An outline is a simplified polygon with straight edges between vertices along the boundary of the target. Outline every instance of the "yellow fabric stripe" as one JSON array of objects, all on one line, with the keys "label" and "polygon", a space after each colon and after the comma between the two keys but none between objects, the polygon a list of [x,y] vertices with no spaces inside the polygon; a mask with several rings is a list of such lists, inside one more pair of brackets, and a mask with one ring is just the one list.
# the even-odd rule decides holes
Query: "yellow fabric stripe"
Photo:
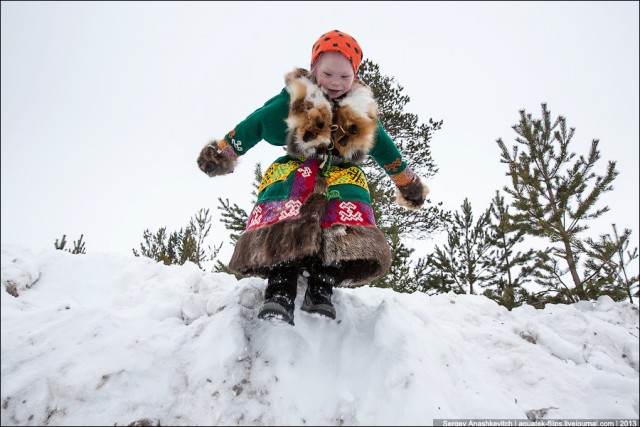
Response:
[{"label": "yellow fabric stripe", "polygon": [[350,184],[360,186],[368,192],[369,191],[365,175],[360,168],[353,166],[348,168],[332,167],[328,170],[329,176],[327,180],[329,187],[344,184]]},{"label": "yellow fabric stripe", "polygon": [[273,163],[267,170],[264,174],[262,179],[261,184],[258,190],[259,194],[265,188],[270,185],[276,182],[282,181],[287,179],[291,172],[295,171],[302,163],[301,161],[297,160],[291,160],[285,163]]}]

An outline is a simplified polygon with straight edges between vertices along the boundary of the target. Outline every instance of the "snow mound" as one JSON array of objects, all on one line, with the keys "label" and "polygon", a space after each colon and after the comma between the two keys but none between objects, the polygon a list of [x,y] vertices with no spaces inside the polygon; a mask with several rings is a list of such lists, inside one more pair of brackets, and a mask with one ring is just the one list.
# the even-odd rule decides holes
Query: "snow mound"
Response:
[{"label": "snow mound", "polygon": [[422,293],[402,294],[379,288],[336,289],[333,296],[338,318],[334,321],[299,311],[305,283],[300,281],[294,327],[256,320],[266,282],[257,278],[237,280],[228,274],[203,272],[193,264],[166,266],[147,259],[110,254],[73,255],[63,251],[46,251],[36,255],[18,247],[2,245],[2,425],[358,425],[427,425],[440,418],[507,418],[511,419],[598,418],[638,418],[639,391],[638,308],[603,296],[595,303],[549,306],[541,311],[525,305],[511,312],[482,296],[446,294],[430,297]]}]

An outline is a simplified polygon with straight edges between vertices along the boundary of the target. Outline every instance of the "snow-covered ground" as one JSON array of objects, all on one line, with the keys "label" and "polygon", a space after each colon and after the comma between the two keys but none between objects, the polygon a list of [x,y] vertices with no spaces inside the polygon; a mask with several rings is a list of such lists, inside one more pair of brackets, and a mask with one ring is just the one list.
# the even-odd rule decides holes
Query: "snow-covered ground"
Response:
[{"label": "snow-covered ground", "polygon": [[[482,296],[403,294],[377,288],[337,289],[333,295],[338,318],[334,321],[295,311],[295,326],[277,325],[255,319],[266,282],[257,278],[239,280],[227,274],[203,272],[194,265],[165,266],[146,259],[108,253],[79,255],[53,250],[35,254],[18,246],[2,245],[1,377],[2,425],[357,425],[428,425],[441,418],[544,419],[577,418],[638,419],[639,409],[639,318],[637,306],[603,297],[594,304],[554,305],[541,310],[521,306],[511,312]],[[300,282],[297,308],[305,290]]]}]

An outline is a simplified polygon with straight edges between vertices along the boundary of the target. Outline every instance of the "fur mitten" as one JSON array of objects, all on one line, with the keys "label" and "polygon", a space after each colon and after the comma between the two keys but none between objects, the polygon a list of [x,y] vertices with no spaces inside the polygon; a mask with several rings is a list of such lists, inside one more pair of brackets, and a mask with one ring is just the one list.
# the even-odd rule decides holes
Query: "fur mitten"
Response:
[{"label": "fur mitten", "polygon": [[203,147],[197,159],[197,163],[201,171],[212,177],[227,174],[233,172],[237,161],[233,158],[225,157],[218,145],[218,141],[214,140]]},{"label": "fur mitten", "polygon": [[416,211],[422,207],[429,193],[429,189],[427,185],[423,183],[417,174],[414,179],[406,186],[396,188],[396,200],[398,204],[410,210]]}]

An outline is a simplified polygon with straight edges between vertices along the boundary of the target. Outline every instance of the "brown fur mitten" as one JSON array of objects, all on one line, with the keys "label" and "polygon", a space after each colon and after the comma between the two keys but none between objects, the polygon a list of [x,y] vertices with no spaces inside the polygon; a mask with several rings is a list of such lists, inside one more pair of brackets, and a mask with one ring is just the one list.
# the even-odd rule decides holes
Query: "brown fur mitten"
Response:
[{"label": "brown fur mitten", "polygon": [[203,147],[197,159],[197,163],[201,171],[212,177],[216,176],[229,174],[233,171],[237,161],[233,158],[229,158],[224,156],[218,145],[218,141],[214,140]]},{"label": "brown fur mitten", "polygon": [[420,209],[423,205],[429,193],[429,187],[421,181],[420,177],[416,175],[414,179],[406,186],[396,188],[396,200],[398,204],[410,210],[414,211]]}]

